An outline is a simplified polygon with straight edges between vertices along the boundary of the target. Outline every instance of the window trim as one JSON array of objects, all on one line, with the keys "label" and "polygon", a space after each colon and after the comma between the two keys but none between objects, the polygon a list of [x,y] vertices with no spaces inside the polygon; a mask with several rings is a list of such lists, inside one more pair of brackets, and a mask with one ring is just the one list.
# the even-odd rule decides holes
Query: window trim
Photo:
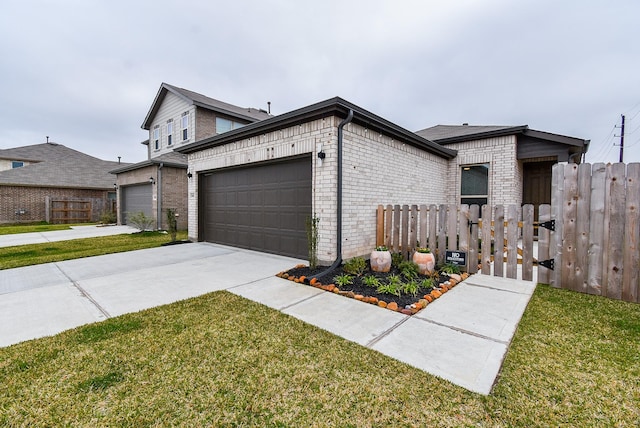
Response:
[{"label": "window trim", "polygon": [[171,146],[172,145],[173,125],[173,120],[171,119],[169,119],[166,124],[167,142],[167,146]]},{"label": "window trim", "polygon": [[[485,204],[488,204],[489,202],[491,190],[490,185],[490,176],[491,162],[479,162],[481,163],[465,164],[460,165],[460,175],[459,198],[460,204],[475,205],[473,204],[469,204],[462,201],[465,199],[482,199],[486,200]],[[483,167],[483,166],[487,168],[486,185],[486,194],[463,194],[463,185],[464,171],[469,170],[473,167]]]},{"label": "window trim", "polygon": [[160,131],[160,127],[159,125],[155,125],[153,129],[154,150],[160,150],[160,139],[161,135]]},{"label": "window trim", "polygon": [[181,120],[182,140],[183,142],[189,140],[189,112],[184,112],[182,115]]}]

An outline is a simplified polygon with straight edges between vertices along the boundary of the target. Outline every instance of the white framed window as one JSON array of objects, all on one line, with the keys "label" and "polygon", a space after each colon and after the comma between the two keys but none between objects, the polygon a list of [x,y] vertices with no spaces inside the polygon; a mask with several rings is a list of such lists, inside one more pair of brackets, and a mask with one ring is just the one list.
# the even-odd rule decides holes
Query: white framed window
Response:
[{"label": "white framed window", "polygon": [[173,123],[172,119],[169,119],[167,122],[166,126],[167,140],[167,146],[171,146],[172,144],[173,127]]},{"label": "white framed window", "polygon": [[189,112],[184,112],[181,118],[182,139],[182,141],[187,141],[189,138]]},{"label": "white framed window", "polygon": [[235,121],[220,117],[216,117],[216,133],[220,134],[226,132],[245,126],[245,124],[241,123]]},{"label": "white framed window", "polygon": [[12,168],[17,168],[22,167],[24,166],[24,162],[22,161],[12,161]]},{"label": "white framed window", "polygon": [[155,125],[153,131],[154,150],[159,150],[160,148],[160,129],[159,125]]},{"label": "white framed window", "polygon": [[476,204],[481,206],[488,203],[489,175],[489,163],[484,164],[468,165],[461,166],[461,204],[476,205]]}]

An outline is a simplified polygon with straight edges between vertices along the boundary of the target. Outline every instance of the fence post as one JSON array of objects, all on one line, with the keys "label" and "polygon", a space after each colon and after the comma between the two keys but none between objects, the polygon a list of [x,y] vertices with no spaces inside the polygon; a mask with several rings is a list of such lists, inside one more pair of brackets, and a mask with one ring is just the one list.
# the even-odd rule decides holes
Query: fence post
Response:
[{"label": "fence post", "polygon": [[[488,205],[482,205],[482,217],[481,258],[481,274],[491,275],[491,230],[492,210],[492,206]],[[499,243],[495,242],[496,247],[501,244]]]},{"label": "fence post", "polygon": [[435,257],[437,246],[437,221],[438,211],[436,205],[433,204],[429,206],[429,225],[428,246],[431,250]]},{"label": "fence post", "polygon": [[410,216],[410,224],[409,245],[408,249],[409,253],[409,258],[416,246],[417,241],[418,239],[417,230],[418,218],[417,220],[418,214],[418,209],[417,205],[411,205]]},{"label": "fence post", "polygon": [[590,212],[589,214],[591,196],[590,192],[591,186],[591,166],[588,164],[580,164],[578,167],[578,187],[576,233],[576,247],[575,262],[576,260],[575,272],[576,290],[585,293],[588,287],[587,281],[589,268],[588,263],[589,239],[589,232]]},{"label": "fence post", "polygon": [[[538,227],[538,253],[537,258],[538,262],[550,259],[549,244],[550,231],[546,228]],[[537,267],[537,279],[539,283],[549,284],[550,278],[550,270],[538,264]],[[539,206],[539,216],[538,221],[539,223],[549,221],[551,218],[551,206],[547,204]]]},{"label": "fence post", "polygon": [[477,273],[478,269],[478,232],[479,210],[479,205],[470,205],[470,235],[469,258],[469,264],[468,273]]},{"label": "fence post", "polygon": [[376,213],[376,247],[379,246],[384,245],[384,209],[383,205],[378,205]]},{"label": "fence post", "polygon": [[495,207],[494,222],[494,276],[504,277],[504,205],[498,205]]},{"label": "fence post", "polygon": [[384,245],[390,250],[392,250],[392,232],[393,208],[389,203],[386,207],[385,228]]},{"label": "fence post", "polygon": [[437,249],[436,254],[437,260],[437,264],[442,264],[444,260],[446,245],[446,235],[447,213],[447,206],[443,204],[439,206],[438,219],[438,224]]},{"label": "fence post", "polygon": [[563,261],[561,265],[556,267],[561,269],[561,278],[562,288],[566,288],[577,291],[576,280],[576,228],[577,212],[578,186],[578,168],[577,164],[569,164],[564,166],[564,190],[561,210],[563,227],[562,239],[563,253]]},{"label": "fence post", "polygon": [[625,217],[626,221],[623,266],[622,298],[626,301],[633,302],[640,302],[640,215],[639,211],[640,205],[640,163],[632,163],[627,166],[626,183],[627,196],[626,200]]},{"label": "fence post", "polygon": [[459,247],[460,251],[467,253],[466,263],[465,270],[468,271],[469,269],[469,234],[470,230],[469,225],[469,205],[461,205],[459,215],[459,223],[458,227],[459,231]]},{"label": "fence post", "polygon": [[405,260],[407,259],[408,247],[409,225],[409,218],[410,214],[408,205],[402,205],[401,216],[402,216],[401,223],[401,252]]},{"label": "fence post", "polygon": [[625,212],[625,185],[624,181],[625,167],[624,163],[617,163],[610,166],[606,189],[608,194],[607,203],[609,218],[608,235],[609,235],[607,252],[608,256],[606,292],[606,296],[611,298],[618,299],[622,299],[622,278],[624,234]]},{"label": "fence post", "polygon": [[400,252],[400,218],[401,216],[400,205],[394,205],[393,216],[393,252]]},{"label": "fence post", "polygon": [[554,258],[555,268],[551,276],[551,285],[558,288],[562,287],[562,278],[561,273],[563,244],[562,241],[563,231],[562,202],[564,199],[564,165],[560,164],[555,164],[552,168],[552,192],[551,215],[552,220],[555,220],[555,231],[551,231],[550,252],[550,256]]},{"label": "fence post", "polygon": [[602,295],[604,263],[606,255],[604,250],[605,232],[605,190],[606,168],[604,163],[597,163],[592,165],[590,212],[589,236],[590,236],[588,263],[589,267],[587,275],[587,292],[593,294]]},{"label": "fence post", "polygon": [[523,206],[523,215],[522,238],[522,280],[530,281],[533,280],[533,232],[534,210],[534,206],[529,204]]},{"label": "fence post", "polygon": [[509,205],[507,208],[507,268],[506,273],[508,278],[517,279],[517,260],[518,252],[517,254],[518,244],[518,210],[516,205]]},{"label": "fence post", "polygon": [[427,239],[428,234],[427,233],[427,226],[428,212],[427,205],[422,204],[419,208],[419,213],[420,217],[419,226],[420,231],[419,236],[420,246],[424,247],[428,246]]}]

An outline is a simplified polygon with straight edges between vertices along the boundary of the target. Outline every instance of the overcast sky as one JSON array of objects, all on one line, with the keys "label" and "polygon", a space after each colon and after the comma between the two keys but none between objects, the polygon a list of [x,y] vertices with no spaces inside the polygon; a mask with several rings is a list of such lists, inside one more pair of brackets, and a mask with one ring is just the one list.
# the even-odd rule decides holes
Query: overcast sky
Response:
[{"label": "overcast sky", "polygon": [[0,149],[53,141],[103,159],[136,162],[146,159],[146,149],[139,143],[149,136],[140,128],[162,81],[243,107],[271,108],[273,114],[281,114],[337,95],[413,132],[437,124],[514,125],[592,140],[586,161],[618,162],[621,113],[626,115],[624,162],[640,162],[640,0],[468,0],[260,1],[2,0],[0,23]]}]

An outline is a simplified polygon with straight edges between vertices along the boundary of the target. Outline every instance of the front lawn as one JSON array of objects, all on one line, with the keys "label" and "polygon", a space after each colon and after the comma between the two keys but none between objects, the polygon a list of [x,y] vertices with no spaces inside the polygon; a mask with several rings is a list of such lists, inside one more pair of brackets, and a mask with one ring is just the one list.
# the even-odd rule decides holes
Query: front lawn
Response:
[{"label": "front lawn", "polygon": [[223,291],[90,325],[57,335],[0,349],[0,426],[359,426],[637,426],[640,421],[640,305],[538,286],[516,334],[493,394],[485,398],[366,348],[350,342],[264,306]]},{"label": "front lawn", "polygon": [[[66,224],[51,224],[44,222],[39,223],[29,224],[12,224],[0,225],[0,235],[16,234],[25,233],[42,232],[62,230],[69,230],[74,225]],[[82,226],[86,226],[91,225],[90,223],[83,223]]]},{"label": "front lawn", "polygon": [[[169,234],[158,232],[144,232],[142,233],[126,234],[71,240],[37,244],[32,244],[10,247],[0,248],[0,270],[44,263],[55,262],[86,257],[156,247],[171,240]],[[187,231],[178,232],[177,240],[187,239]]]}]

